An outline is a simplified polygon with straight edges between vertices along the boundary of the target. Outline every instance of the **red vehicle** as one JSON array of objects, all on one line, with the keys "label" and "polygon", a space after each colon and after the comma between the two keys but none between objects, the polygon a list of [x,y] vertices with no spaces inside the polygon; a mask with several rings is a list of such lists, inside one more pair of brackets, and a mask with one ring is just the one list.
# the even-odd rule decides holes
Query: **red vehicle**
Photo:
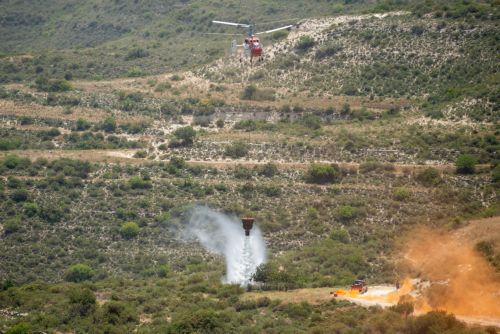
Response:
[{"label": "red vehicle", "polygon": [[367,286],[365,280],[355,280],[353,284],[351,286],[351,290],[357,290],[358,292],[362,294],[367,292]]},{"label": "red vehicle", "polygon": [[[289,25],[265,31],[254,33],[255,24],[245,24],[229,22],[219,21],[212,21],[213,23],[232,26],[240,28],[247,28],[247,36],[244,41],[244,44],[239,45],[233,40],[231,47],[231,51],[233,54],[236,53],[236,47],[243,47],[246,54],[250,57],[250,61],[253,62],[253,58],[256,58],[261,61],[263,60],[263,47],[258,35],[270,33],[277,31],[286,29],[290,30],[295,25]],[[216,32],[211,34],[217,34]]]}]

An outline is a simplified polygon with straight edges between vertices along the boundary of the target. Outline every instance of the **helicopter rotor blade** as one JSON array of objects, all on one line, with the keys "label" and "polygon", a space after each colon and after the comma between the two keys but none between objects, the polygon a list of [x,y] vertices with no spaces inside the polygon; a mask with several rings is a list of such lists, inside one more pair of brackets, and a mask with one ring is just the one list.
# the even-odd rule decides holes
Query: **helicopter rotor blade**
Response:
[{"label": "helicopter rotor blade", "polygon": [[203,35],[217,35],[234,36],[240,36],[243,34],[231,33],[200,33]]},{"label": "helicopter rotor blade", "polygon": [[278,28],[273,29],[261,32],[255,33],[255,35],[271,33],[277,31],[287,29],[289,29],[295,26],[296,25],[288,25],[286,26],[285,26]]},{"label": "helicopter rotor blade", "polygon": [[251,26],[249,24],[233,23],[233,22],[217,21],[215,20],[211,22],[213,23],[227,25],[231,26],[242,27],[247,28]]}]

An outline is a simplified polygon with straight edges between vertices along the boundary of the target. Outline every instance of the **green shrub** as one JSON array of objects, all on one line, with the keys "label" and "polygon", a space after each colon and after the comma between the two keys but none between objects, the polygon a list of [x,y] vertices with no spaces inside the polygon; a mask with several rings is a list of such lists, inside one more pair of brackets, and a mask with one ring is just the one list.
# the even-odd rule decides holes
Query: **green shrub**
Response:
[{"label": "green shrub", "polygon": [[238,159],[236,158],[241,158],[247,155],[249,151],[249,145],[246,143],[242,141],[237,141],[227,146],[225,150],[224,155],[232,158]]},{"label": "green shrub", "polygon": [[246,86],[241,95],[241,99],[245,100],[266,101],[274,101],[276,97],[275,96],[276,92],[274,90],[270,89],[259,89],[254,85],[250,85]]},{"label": "green shrub", "polygon": [[103,122],[102,121],[101,129],[105,131],[106,132],[111,133],[115,131],[117,126],[115,118],[111,116],[108,117],[107,116]]},{"label": "green shrub", "polygon": [[9,169],[24,169],[30,166],[31,165],[31,161],[27,158],[22,158],[18,156],[13,154],[8,154],[5,158],[3,162],[3,165]]},{"label": "green shrub", "polygon": [[140,230],[140,227],[134,222],[127,222],[122,225],[120,229],[120,233],[123,237],[127,239],[131,239],[135,237],[139,234]]},{"label": "green shrub", "polygon": [[295,46],[296,50],[301,51],[299,52],[304,52],[308,50],[314,46],[315,44],[315,39],[310,36],[309,36],[305,35],[307,36],[302,36],[298,41]]},{"label": "green shrub", "polygon": [[147,57],[149,56],[149,52],[141,48],[135,48],[137,49],[130,50],[127,54],[125,58],[126,60],[130,60]]},{"label": "green shrub", "polygon": [[68,81],[59,79],[49,79],[43,76],[39,76],[35,81],[35,86],[38,90],[48,92],[63,92],[71,90],[72,88],[71,84]]},{"label": "green shrub", "polygon": [[75,126],[76,131],[84,131],[90,129],[91,125],[87,120],[80,118],[79,118],[76,123],[76,128]]},{"label": "green shrub", "polygon": [[38,214],[38,209],[39,211],[38,205],[35,203],[27,202],[29,203],[24,203],[23,208],[24,208],[24,212],[28,217],[32,217]]},{"label": "green shrub", "polygon": [[463,154],[458,157],[455,164],[456,168],[456,172],[459,174],[474,174],[475,172],[475,167],[477,162],[476,158],[472,156],[467,154]]},{"label": "green shrub", "polygon": [[359,210],[356,208],[349,205],[343,205],[345,206],[340,206],[337,210],[337,218],[344,222],[349,221],[357,217]]},{"label": "green shrub", "polygon": [[171,274],[171,269],[169,265],[166,264],[164,265],[159,266],[157,273],[159,277],[164,278]]},{"label": "green shrub", "polygon": [[88,265],[82,264],[75,264],[68,268],[68,269],[65,274],[65,278],[67,281],[74,282],[80,282],[91,279],[93,275],[93,271]]},{"label": "green shrub", "polygon": [[417,181],[425,186],[429,187],[438,185],[442,180],[439,172],[437,169],[430,167],[427,168],[417,173],[416,178]]},{"label": "green shrub", "polygon": [[278,167],[274,164],[270,162],[256,168],[258,169],[259,176],[260,175],[268,177],[272,177],[278,174]]},{"label": "green shrub", "polygon": [[393,194],[394,199],[398,201],[404,201],[410,197],[411,196],[411,192],[406,188],[402,187],[399,187],[394,189]]},{"label": "green shrub", "polygon": [[77,287],[73,287],[68,290],[68,295],[72,313],[80,316],[84,316],[88,314],[95,308],[96,304],[96,298],[93,292],[88,288],[83,288],[79,286]]},{"label": "green shrub", "polygon": [[140,158],[142,159],[147,157],[147,151],[143,150],[139,150],[135,152],[133,157],[136,158]]},{"label": "green shrub", "polygon": [[109,301],[102,306],[101,311],[99,318],[100,321],[106,324],[119,325],[131,323],[137,323],[139,319],[134,309],[129,305],[123,302],[115,301]]},{"label": "green shrub", "polygon": [[5,236],[6,235],[11,234],[17,232],[21,229],[21,224],[20,219],[19,217],[15,217],[6,220],[3,227]]},{"label": "green shrub", "polygon": [[31,329],[31,328],[30,324],[23,322],[18,324],[17,324],[12,327],[8,330],[7,329],[6,334],[29,334],[33,333]]},{"label": "green shrub", "polygon": [[11,197],[15,202],[23,202],[27,200],[29,195],[28,191],[25,189],[16,189],[16,190],[12,192]]},{"label": "green shrub", "polygon": [[187,127],[182,127],[175,130],[173,134],[176,138],[182,141],[182,145],[184,146],[188,146],[193,144],[196,136],[196,131],[190,126],[185,126]]},{"label": "green shrub", "polygon": [[132,176],[128,181],[129,186],[133,189],[148,189],[152,187],[151,181],[138,176]]},{"label": "green shrub", "polygon": [[339,167],[335,164],[330,165],[320,164],[312,164],[309,168],[306,174],[305,178],[307,182],[321,184],[337,182],[341,179],[341,172]]}]

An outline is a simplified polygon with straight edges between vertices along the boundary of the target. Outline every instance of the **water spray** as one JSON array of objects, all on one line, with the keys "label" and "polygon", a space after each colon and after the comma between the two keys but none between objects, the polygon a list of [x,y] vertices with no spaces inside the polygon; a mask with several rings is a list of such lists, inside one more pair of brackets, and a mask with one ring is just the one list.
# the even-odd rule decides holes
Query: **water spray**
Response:
[{"label": "water spray", "polygon": [[243,286],[250,284],[252,277],[258,266],[266,261],[266,247],[260,229],[254,223],[255,219],[247,217],[240,220],[233,216],[226,215],[206,207],[201,206],[194,208],[191,212],[190,217],[184,235],[186,239],[196,239],[204,248],[210,252],[224,256],[226,264],[226,276],[222,279],[224,283],[239,284]]}]

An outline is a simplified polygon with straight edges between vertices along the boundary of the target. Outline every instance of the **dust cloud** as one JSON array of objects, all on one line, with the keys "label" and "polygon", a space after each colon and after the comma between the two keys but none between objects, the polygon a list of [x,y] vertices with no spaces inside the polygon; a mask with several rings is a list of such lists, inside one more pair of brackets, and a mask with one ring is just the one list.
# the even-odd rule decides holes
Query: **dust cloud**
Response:
[{"label": "dust cloud", "polygon": [[421,290],[421,294],[417,297],[415,305],[417,312],[424,312],[432,310],[444,310],[456,315],[471,316],[484,316],[500,318],[500,277],[484,258],[474,248],[474,244],[467,240],[467,235],[456,233],[437,232],[426,229],[421,229],[412,233],[407,245],[404,257],[409,275],[416,275],[421,279],[430,283],[426,288]]}]

